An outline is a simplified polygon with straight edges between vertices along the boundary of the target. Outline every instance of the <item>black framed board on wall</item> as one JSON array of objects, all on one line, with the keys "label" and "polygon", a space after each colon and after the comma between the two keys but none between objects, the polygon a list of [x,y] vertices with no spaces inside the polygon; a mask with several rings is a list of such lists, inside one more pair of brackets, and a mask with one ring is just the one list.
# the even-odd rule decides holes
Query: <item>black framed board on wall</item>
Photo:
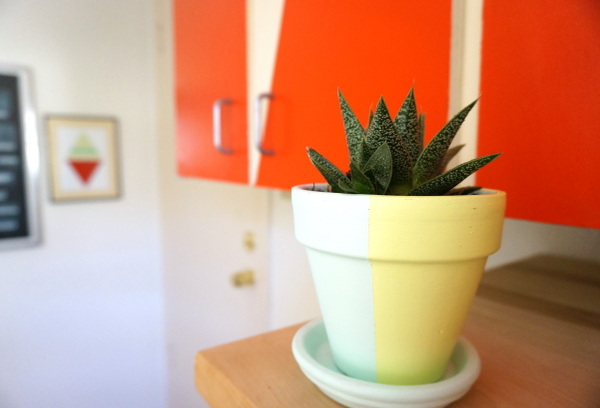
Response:
[{"label": "black framed board on wall", "polygon": [[17,66],[0,64],[0,249],[8,249],[39,244],[40,238],[39,215],[39,142],[37,117],[32,98],[31,74],[26,68]]}]

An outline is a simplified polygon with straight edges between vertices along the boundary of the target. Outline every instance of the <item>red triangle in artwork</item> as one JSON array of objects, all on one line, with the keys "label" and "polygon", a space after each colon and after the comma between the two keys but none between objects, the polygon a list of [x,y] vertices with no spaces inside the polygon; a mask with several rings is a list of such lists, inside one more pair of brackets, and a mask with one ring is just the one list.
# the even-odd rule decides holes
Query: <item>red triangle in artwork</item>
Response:
[{"label": "red triangle in artwork", "polygon": [[69,160],[70,164],[79,176],[84,183],[88,183],[94,171],[97,167],[99,163],[99,160],[85,160],[87,161],[79,160]]}]

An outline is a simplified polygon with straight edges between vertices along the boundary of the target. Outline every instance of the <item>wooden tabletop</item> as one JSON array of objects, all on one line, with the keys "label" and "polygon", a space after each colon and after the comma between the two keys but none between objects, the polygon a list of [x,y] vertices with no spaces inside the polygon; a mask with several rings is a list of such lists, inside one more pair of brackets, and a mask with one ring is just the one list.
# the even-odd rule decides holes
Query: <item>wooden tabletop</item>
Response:
[{"label": "wooden tabletop", "polygon": [[[571,408],[600,408],[600,265],[549,257],[540,257],[498,268],[486,274],[472,308],[463,333],[476,347],[482,362],[481,374],[467,395],[449,406],[453,408],[512,408],[516,407]],[[301,325],[297,325],[199,352],[195,362],[195,380],[197,389],[213,408],[296,408],[338,408],[342,406],[327,397],[301,373],[291,351],[292,338]]]}]

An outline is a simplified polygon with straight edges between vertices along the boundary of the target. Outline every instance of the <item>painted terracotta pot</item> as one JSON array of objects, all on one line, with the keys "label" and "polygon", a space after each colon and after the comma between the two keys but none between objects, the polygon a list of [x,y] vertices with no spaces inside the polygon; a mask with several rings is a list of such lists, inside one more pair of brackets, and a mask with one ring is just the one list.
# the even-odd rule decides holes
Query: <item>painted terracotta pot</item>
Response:
[{"label": "painted terracotta pot", "polygon": [[292,188],[292,198],[296,237],[306,248],[321,311],[335,362],[339,369],[351,377],[372,382],[409,385],[435,382],[443,375],[475,294],[488,256],[500,248],[506,197],[504,192],[487,190],[478,195],[422,197],[339,194],[326,192],[326,185],[311,184]]}]

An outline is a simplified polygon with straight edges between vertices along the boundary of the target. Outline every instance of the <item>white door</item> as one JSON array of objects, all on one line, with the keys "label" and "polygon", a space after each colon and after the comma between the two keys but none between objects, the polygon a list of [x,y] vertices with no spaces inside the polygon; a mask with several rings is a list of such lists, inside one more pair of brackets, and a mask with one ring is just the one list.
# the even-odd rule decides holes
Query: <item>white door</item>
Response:
[{"label": "white door", "polygon": [[[167,348],[169,407],[196,408],[205,406],[193,384],[193,364],[195,355],[199,350],[222,344],[267,331],[268,327],[267,230],[268,191],[242,186],[197,180],[177,179],[170,182],[163,191],[162,225],[166,336]],[[254,273],[255,283],[236,287],[232,280],[235,274]]]}]

